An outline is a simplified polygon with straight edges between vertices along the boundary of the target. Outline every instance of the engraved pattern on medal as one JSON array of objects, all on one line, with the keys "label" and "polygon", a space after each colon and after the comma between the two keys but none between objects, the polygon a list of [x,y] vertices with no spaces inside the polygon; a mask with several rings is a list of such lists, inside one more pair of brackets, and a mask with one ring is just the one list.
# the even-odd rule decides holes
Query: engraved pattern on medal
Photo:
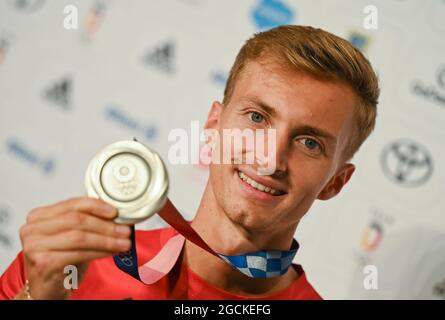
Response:
[{"label": "engraved pattern on medal", "polygon": [[[120,184],[120,188],[123,194],[125,195],[129,195],[135,192],[137,184],[134,180],[132,180],[128,181],[128,179],[134,179],[136,170],[134,166],[130,167],[130,169],[127,165],[123,165],[118,169],[120,181],[127,181],[129,182],[121,182]],[[133,174],[129,176],[130,172],[131,173]]]}]

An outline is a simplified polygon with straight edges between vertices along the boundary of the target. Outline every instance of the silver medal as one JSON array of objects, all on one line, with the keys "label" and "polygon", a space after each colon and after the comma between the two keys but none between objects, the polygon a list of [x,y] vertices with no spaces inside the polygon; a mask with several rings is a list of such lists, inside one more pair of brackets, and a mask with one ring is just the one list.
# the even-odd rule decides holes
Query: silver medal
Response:
[{"label": "silver medal", "polygon": [[167,171],[163,162],[159,155],[140,142],[128,140],[114,143],[107,146],[96,155],[90,162],[86,171],[85,184],[88,196],[101,199],[117,208],[119,216],[115,219],[115,223],[126,224],[134,224],[149,218],[163,207],[167,199],[169,181]]}]

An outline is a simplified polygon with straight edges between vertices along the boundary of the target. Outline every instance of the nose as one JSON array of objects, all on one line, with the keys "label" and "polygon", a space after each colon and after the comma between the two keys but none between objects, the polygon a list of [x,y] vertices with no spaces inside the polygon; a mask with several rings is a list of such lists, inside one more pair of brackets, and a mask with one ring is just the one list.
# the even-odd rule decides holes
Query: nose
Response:
[{"label": "nose", "polygon": [[272,176],[276,178],[282,178],[287,175],[288,167],[288,161],[289,145],[288,135],[282,130],[275,130],[268,129],[266,135],[265,140],[265,144],[263,152],[259,152],[259,156],[257,156],[259,167],[258,172],[263,175],[268,175]]},{"label": "nose", "polygon": [[273,177],[278,178],[282,178],[286,176],[288,171],[288,163],[289,143],[288,136],[282,131],[281,134],[277,134],[276,143],[275,157],[276,169],[272,175]]}]

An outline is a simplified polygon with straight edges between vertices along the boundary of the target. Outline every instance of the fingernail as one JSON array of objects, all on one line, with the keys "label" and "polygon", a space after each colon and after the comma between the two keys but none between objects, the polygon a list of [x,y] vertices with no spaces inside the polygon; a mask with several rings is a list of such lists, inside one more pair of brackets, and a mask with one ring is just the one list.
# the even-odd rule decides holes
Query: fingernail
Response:
[{"label": "fingernail", "polygon": [[124,250],[128,250],[129,249],[131,245],[131,241],[128,239],[118,239],[117,242],[118,246]]},{"label": "fingernail", "polygon": [[115,232],[119,234],[127,236],[128,235],[131,233],[130,227],[125,225],[118,225],[116,226],[115,227]]},{"label": "fingernail", "polygon": [[105,204],[104,209],[106,211],[109,213],[114,213],[116,212],[116,208],[109,204]]}]

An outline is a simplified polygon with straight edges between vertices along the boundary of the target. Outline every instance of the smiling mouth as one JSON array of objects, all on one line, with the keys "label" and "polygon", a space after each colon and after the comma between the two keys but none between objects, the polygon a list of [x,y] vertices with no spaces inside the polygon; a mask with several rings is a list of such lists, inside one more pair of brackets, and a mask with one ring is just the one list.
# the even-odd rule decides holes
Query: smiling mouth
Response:
[{"label": "smiling mouth", "polygon": [[284,195],[285,193],[284,191],[271,188],[260,183],[249,177],[241,171],[237,171],[239,178],[257,190],[271,195],[276,196]]}]

